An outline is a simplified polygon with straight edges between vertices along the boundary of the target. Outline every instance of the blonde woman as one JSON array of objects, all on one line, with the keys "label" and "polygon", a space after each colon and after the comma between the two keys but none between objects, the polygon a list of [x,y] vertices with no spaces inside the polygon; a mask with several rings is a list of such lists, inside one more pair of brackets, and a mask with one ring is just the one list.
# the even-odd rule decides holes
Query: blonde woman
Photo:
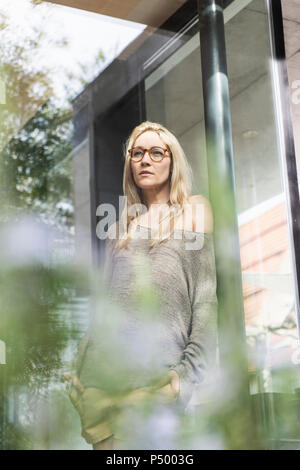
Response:
[{"label": "blonde woman", "polygon": [[[165,396],[185,408],[191,398],[195,385],[203,382],[209,369],[215,364],[217,345],[217,308],[215,262],[213,247],[213,218],[209,201],[202,195],[190,196],[192,173],[183,150],[174,134],[160,124],[146,121],[134,128],[125,145],[125,161],[123,181],[123,188],[126,204],[119,221],[109,228],[109,233],[117,235],[106,240],[106,273],[110,289],[124,306],[134,290],[135,282],[130,276],[130,271],[123,268],[141,251],[150,261],[152,280],[162,299],[162,319],[161,330],[165,335],[164,356],[165,375],[156,390],[161,396]],[[109,418],[101,419],[99,411],[113,407],[112,400],[101,391],[90,386],[89,378],[85,372],[85,362],[89,352],[89,338],[87,334],[80,344],[77,360],[77,373],[71,377],[71,397],[82,417],[83,435],[96,450],[122,448],[122,442],[115,433]],[[137,388],[128,395],[128,402],[140,399],[139,392],[147,390],[147,382],[144,387]],[[83,408],[91,406],[88,411]]]}]

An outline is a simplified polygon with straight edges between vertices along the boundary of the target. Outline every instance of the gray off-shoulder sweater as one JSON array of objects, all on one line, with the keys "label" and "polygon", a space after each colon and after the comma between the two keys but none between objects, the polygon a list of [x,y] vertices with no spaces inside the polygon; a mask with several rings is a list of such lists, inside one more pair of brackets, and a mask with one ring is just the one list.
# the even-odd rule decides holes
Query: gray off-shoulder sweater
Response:
[{"label": "gray off-shoulder sweater", "polygon": [[[139,276],[150,276],[149,280],[159,299],[159,328],[160,344],[159,355],[163,366],[169,370],[174,369],[180,377],[180,391],[176,401],[185,408],[191,399],[195,386],[205,382],[208,374],[216,364],[217,352],[217,316],[216,275],[213,239],[213,234],[188,231],[175,229],[170,239],[150,248],[151,228],[139,224],[134,238],[130,240],[128,248],[115,252],[115,239],[106,238],[105,277],[109,294],[121,305],[123,310],[128,312],[129,328],[133,330],[137,327],[141,314],[132,301],[134,292],[139,284]],[[80,378],[85,386],[94,386],[85,375],[85,368],[83,363]],[[146,268],[145,263],[150,267],[150,272]],[[117,238],[119,233],[117,227]]]}]

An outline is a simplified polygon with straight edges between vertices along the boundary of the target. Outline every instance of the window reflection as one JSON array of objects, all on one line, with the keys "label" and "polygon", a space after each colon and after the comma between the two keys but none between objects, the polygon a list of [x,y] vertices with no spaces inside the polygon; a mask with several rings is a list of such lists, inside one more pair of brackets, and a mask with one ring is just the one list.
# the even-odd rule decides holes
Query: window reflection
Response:
[{"label": "window reflection", "polygon": [[[226,36],[228,68],[230,89],[237,198],[245,316],[249,353],[249,370],[255,379],[252,392],[281,392],[284,385],[276,381],[276,375],[280,368],[287,366],[294,367],[293,356],[298,347],[297,315],[295,302],[294,281],[294,273],[291,263],[291,254],[286,200],[283,192],[282,173],[272,92],[272,82],[270,64],[270,51],[268,21],[264,3],[254,0],[226,24]],[[291,392],[296,384],[292,383],[290,389]]]}]

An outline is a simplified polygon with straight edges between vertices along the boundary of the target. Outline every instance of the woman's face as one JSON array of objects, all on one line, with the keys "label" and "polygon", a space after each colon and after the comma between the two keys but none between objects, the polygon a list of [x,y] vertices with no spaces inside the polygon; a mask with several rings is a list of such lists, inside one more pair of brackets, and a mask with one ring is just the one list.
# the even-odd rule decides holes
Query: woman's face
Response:
[{"label": "woman's face", "polygon": [[[134,180],[137,186],[143,189],[148,189],[157,188],[163,185],[168,181],[171,165],[171,153],[167,152],[161,162],[155,162],[151,160],[150,155],[146,152],[142,160],[138,162],[131,161],[131,167]],[[158,134],[153,131],[146,131],[137,138],[132,147],[140,147],[149,149],[157,146],[166,149],[167,147]],[[141,174],[142,171],[147,171],[151,174]]]}]

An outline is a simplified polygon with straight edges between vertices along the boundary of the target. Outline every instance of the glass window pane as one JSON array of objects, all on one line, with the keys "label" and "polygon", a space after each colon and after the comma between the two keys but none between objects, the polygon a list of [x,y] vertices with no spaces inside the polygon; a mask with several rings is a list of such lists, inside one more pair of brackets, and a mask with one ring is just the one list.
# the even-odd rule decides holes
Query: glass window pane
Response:
[{"label": "glass window pane", "polygon": [[[276,381],[276,373],[282,366],[293,366],[298,344],[297,314],[295,301],[294,280],[295,273],[291,260],[291,242],[288,223],[286,198],[284,193],[282,164],[277,137],[278,133],[275,116],[270,59],[269,26],[264,2],[253,0],[226,23],[226,39],[231,105],[237,200],[243,283],[245,317],[249,351],[249,371],[263,375],[259,391],[282,391],[283,384]],[[296,384],[291,384],[292,391]]]},{"label": "glass window pane", "polygon": [[281,3],[282,7],[284,34],[286,57],[286,62],[288,74],[291,114],[295,147],[297,163],[298,183],[300,186],[300,104],[300,53],[299,49],[300,35],[299,25],[300,21],[300,3],[296,0],[282,0]]},{"label": "glass window pane", "polygon": [[[193,171],[193,194],[208,194],[208,186],[206,156],[205,131],[203,116],[204,112],[203,108],[201,62],[199,34],[197,33],[151,74],[145,79],[146,101],[146,111],[147,119],[156,122],[160,122],[175,133],[185,151]],[[187,94],[187,83],[189,92]]]}]

